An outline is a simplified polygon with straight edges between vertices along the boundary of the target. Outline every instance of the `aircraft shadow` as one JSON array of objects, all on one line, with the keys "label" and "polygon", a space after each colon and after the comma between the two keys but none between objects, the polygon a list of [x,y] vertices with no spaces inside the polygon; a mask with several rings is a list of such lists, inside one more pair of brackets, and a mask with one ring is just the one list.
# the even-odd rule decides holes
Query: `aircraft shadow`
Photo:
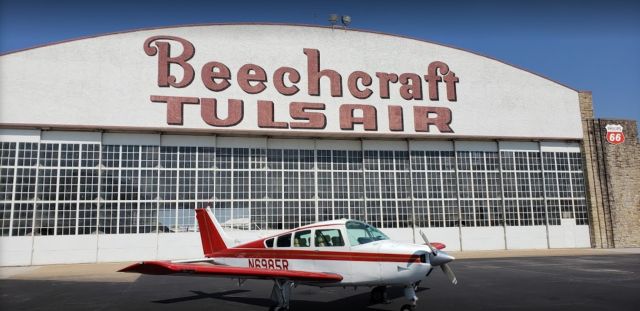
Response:
[{"label": "aircraft shadow", "polygon": [[[372,307],[376,305],[369,302],[370,294],[369,291],[327,302],[295,299],[292,299],[290,303],[292,309],[313,311],[316,310],[352,310],[362,308],[362,310],[377,311],[383,310]],[[154,301],[154,303],[171,304],[203,299],[216,299],[231,302],[264,307],[268,308],[274,304],[269,298],[237,297],[232,296],[239,294],[250,292],[250,290],[235,289],[223,292],[209,293],[194,290],[190,291],[193,295]],[[402,288],[397,288],[393,287],[388,289],[388,299],[393,300],[400,298],[405,300]],[[419,292],[429,290],[429,288],[421,287],[416,291]]]}]

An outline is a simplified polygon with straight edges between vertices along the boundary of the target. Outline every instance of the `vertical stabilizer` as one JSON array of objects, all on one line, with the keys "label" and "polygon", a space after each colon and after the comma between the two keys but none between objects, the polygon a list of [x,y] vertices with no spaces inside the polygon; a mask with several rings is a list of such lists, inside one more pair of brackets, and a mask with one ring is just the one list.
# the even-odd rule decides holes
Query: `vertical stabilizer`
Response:
[{"label": "vertical stabilizer", "polygon": [[225,250],[228,248],[224,238],[225,236],[223,229],[217,221],[210,208],[208,206],[206,209],[202,208],[196,209],[196,217],[198,222],[202,244],[205,257],[209,257],[216,252]]}]

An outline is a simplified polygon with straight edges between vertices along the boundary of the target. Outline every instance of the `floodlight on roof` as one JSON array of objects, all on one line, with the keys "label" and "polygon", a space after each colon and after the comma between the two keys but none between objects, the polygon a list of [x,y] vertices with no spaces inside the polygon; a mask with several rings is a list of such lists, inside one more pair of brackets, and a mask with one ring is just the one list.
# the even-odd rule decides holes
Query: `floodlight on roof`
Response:
[{"label": "floodlight on roof", "polygon": [[337,24],[338,20],[338,15],[336,14],[330,14],[328,19],[332,26],[336,24]]},{"label": "floodlight on roof", "polygon": [[347,15],[343,15],[342,18],[342,23],[346,28],[351,22],[351,17]]}]

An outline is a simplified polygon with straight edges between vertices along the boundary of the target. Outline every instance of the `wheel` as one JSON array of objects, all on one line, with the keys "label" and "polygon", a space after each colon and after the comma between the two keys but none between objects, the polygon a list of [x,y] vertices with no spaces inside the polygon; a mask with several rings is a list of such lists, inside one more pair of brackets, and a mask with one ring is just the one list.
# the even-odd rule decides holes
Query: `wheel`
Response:
[{"label": "wheel", "polygon": [[379,286],[374,288],[371,292],[371,302],[376,304],[381,303],[386,304],[390,302],[387,298],[386,287],[387,286]]},{"label": "wheel", "polygon": [[406,304],[402,306],[400,310],[403,311],[415,311],[415,306],[410,304]]}]

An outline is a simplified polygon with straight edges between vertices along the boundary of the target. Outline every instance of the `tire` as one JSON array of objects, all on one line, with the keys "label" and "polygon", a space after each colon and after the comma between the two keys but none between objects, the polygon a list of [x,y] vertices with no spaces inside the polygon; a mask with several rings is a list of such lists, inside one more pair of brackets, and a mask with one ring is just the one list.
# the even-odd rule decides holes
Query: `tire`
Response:
[{"label": "tire", "polygon": [[400,311],[415,311],[415,307],[414,305],[406,304],[401,307]]}]

